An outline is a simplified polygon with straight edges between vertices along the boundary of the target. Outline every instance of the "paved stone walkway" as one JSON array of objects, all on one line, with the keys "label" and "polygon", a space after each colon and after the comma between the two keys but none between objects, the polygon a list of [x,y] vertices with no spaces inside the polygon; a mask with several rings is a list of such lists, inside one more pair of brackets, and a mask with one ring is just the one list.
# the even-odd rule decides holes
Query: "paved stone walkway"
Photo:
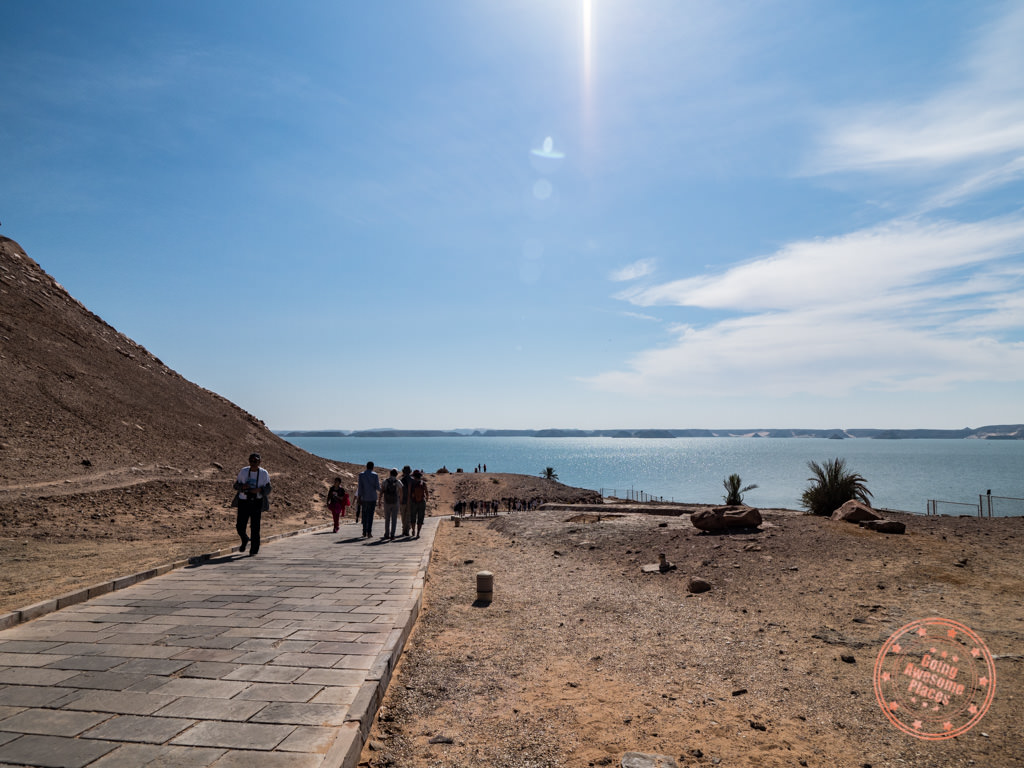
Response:
[{"label": "paved stone walkway", "polygon": [[258,557],[224,554],[0,631],[0,766],[42,766],[56,768],[201,768],[330,768],[355,766],[372,721],[419,610],[425,574],[439,518],[428,518],[420,540],[359,540],[351,523],[339,534],[316,532],[264,543]]}]

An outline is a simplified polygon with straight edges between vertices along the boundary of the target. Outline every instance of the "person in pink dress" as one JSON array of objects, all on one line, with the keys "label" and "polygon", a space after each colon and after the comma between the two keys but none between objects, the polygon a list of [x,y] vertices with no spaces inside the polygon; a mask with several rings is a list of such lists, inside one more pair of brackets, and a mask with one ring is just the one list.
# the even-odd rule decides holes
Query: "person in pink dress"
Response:
[{"label": "person in pink dress", "polygon": [[349,496],[345,490],[341,485],[342,477],[335,477],[332,485],[328,492],[327,501],[327,505],[333,517],[333,531],[338,533],[340,521],[340,518],[345,516],[347,508],[349,505]]}]

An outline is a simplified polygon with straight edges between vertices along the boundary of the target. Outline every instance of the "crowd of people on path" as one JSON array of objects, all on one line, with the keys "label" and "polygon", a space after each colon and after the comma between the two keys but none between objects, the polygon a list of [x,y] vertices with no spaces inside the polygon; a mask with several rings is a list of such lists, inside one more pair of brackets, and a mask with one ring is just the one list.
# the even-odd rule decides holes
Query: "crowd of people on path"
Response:
[{"label": "crowd of people on path", "polygon": [[[401,522],[401,536],[410,539],[419,538],[425,521],[429,490],[423,470],[412,470],[408,465],[403,468],[400,477],[398,469],[391,469],[382,483],[374,468],[374,464],[371,460],[358,476],[354,507],[356,524],[361,523],[362,539],[372,538],[377,505],[381,502],[384,521],[383,541],[393,541],[399,536],[398,527]],[[272,489],[268,472],[261,464],[261,454],[251,453],[248,465],[239,470],[233,485],[235,492],[231,505],[237,508],[236,531],[240,539],[239,553],[249,548],[249,556],[255,556],[259,552],[262,513],[269,509],[269,495]],[[334,533],[339,531],[341,522],[352,502],[339,477],[335,477],[327,493],[326,505],[332,517]]]},{"label": "crowd of people on path", "polygon": [[[407,465],[400,471],[392,468],[382,482],[370,460],[358,476],[354,506],[355,522],[361,525],[361,539],[372,538],[377,506],[381,504],[384,527],[381,541],[393,541],[399,536],[409,539],[419,538],[425,520],[429,489],[422,469],[413,470]],[[249,556],[255,556],[259,551],[262,512],[269,510],[269,496],[272,489],[268,471],[262,467],[260,453],[251,453],[248,465],[239,470],[234,484],[235,496],[231,505],[237,508],[236,529],[241,542],[239,551],[244,552],[249,546]],[[459,499],[451,505],[455,516],[497,516],[502,509],[508,514],[536,509],[545,501],[540,498],[504,497],[500,499]],[[341,519],[347,516],[348,508],[353,505],[340,477],[335,477],[327,493],[326,505],[332,517],[334,533],[339,532]],[[486,472],[486,465],[480,464],[473,472]]]},{"label": "crowd of people on path", "polygon": [[398,525],[401,521],[401,537],[411,539],[420,537],[425,518],[429,489],[422,470],[413,470],[407,465],[402,469],[400,477],[398,469],[392,469],[382,483],[373,462],[366,463],[366,469],[358,475],[356,494],[356,523],[362,522],[362,539],[372,538],[375,515],[378,502],[382,503],[384,523],[384,532],[380,540],[393,541],[398,537]]},{"label": "crowd of people on path", "polygon": [[534,510],[544,503],[544,499],[538,498],[523,499],[512,497],[504,497],[500,499],[487,499],[457,500],[452,504],[453,513],[457,516],[497,516],[502,509],[508,514],[516,512]]}]

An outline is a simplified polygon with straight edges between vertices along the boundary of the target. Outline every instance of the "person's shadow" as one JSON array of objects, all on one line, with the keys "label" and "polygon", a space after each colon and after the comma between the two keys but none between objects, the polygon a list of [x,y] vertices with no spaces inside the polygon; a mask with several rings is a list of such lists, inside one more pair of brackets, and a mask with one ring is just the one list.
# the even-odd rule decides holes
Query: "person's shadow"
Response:
[{"label": "person's shadow", "polygon": [[369,544],[374,542],[368,541],[360,536],[351,536],[349,537],[340,539],[335,543],[340,544],[363,543]]},{"label": "person's shadow", "polygon": [[232,552],[230,555],[206,558],[206,557],[192,559],[184,569],[192,569],[207,565],[228,563],[236,561],[244,557],[248,557],[247,553]]}]

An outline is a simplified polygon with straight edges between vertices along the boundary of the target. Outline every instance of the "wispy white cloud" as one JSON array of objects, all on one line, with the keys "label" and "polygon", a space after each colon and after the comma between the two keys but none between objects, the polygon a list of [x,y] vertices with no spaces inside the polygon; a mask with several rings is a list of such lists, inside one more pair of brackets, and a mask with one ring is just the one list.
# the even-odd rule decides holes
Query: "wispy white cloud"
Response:
[{"label": "wispy white cloud", "polygon": [[[820,148],[806,168],[811,173],[919,168],[926,169],[961,163],[993,163],[993,167],[967,174],[973,177],[972,189],[982,184],[995,184],[1024,175],[1019,159],[1024,150],[1024,100],[1020,97],[1024,74],[1024,6],[1016,4],[979,34],[960,80],[913,104],[888,103],[857,107],[831,115]],[[1015,163],[1004,165],[1008,157]]]},{"label": "wispy white cloud", "polygon": [[668,344],[637,354],[623,370],[604,373],[588,380],[595,388],[639,395],[795,394],[841,395],[856,390],[940,389],[964,382],[1024,380],[1024,271],[1018,261],[1024,249],[1024,217],[1018,215],[974,224],[898,222],[841,237],[790,244],[774,255],[732,268],[721,275],[696,277],[618,294],[637,306],[673,305],[731,312],[735,317],[703,326],[673,326]]},{"label": "wispy white cloud", "polygon": [[981,194],[990,189],[994,189],[1014,182],[1024,177],[1024,154],[1014,159],[989,167],[983,168],[964,179],[954,181],[926,200],[919,210],[923,213],[951,206]]},{"label": "wispy white cloud", "polygon": [[660,319],[654,316],[647,314],[628,311],[620,313],[624,316],[636,319],[651,321],[660,322]]},{"label": "wispy white cloud", "polygon": [[842,397],[854,391],[935,391],[966,382],[1020,380],[1024,375],[1024,342],[1005,343],[983,336],[950,338],[941,333],[918,330],[881,317],[861,319],[854,325],[834,316],[811,312],[762,315],[720,323],[705,329],[682,326],[675,329],[675,339],[664,348],[642,352],[631,361],[627,369],[605,373],[587,380],[597,389],[641,396],[786,396],[804,394]]},{"label": "wispy white cloud", "polygon": [[894,309],[912,302],[915,306],[930,301],[928,285],[948,278],[953,272],[1019,253],[1024,249],[1024,218],[1017,216],[976,223],[896,221],[840,237],[799,242],[788,245],[776,254],[734,267],[722,274],[688,278],[650,287],[627,289],[616,296],[639,306],[672,305],[750,312],[768,310],[787,310],[794,307],[845,305],[849,297],[856,297],[857,305]]},{"label": "wispy white cloud", "polygon": [[633,280],[651,274],[655,268],[655,261],[652,259],[641,259],[614,271],[609,276],[610,280],[616,282],[623,282]]}]

